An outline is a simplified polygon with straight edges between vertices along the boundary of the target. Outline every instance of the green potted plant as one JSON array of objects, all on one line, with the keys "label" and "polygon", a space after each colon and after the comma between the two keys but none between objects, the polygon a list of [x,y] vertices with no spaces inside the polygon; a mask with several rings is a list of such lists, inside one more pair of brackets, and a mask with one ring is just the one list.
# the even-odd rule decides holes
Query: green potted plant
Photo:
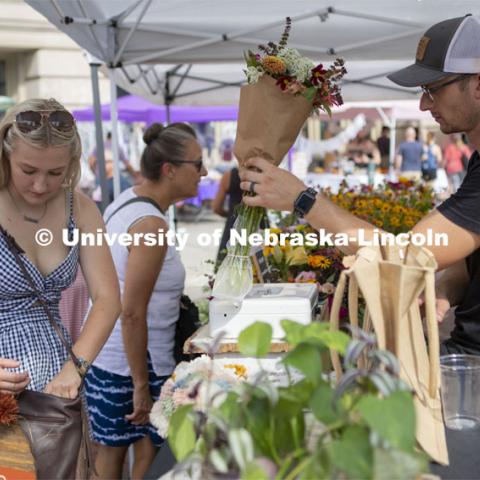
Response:
[{"label": "green potted plant", "polygon": [[[343,332],[330,332],[328,324],[315,323],[305,326],[285,319],[282,323],[288,343],[293,347],[281,360],[285,370],[282,382],[274,381],[261,369],[254,379],[238,383],[226,392],[215,389],[205,406],[199,410],[193,401],[200,389],[200,382],[188,393],[192,402],[178,407],[169,420],[168,441],[178,461],[177,470],[188,471],[192,478],[240,478],[245,480],[276,479],[367,479],[416,478],[428,470],[428,458],[417,449],[415,438],[415,413],[412,395],[405,383],[398,378],[398,363],[390,352],[377,350],[374,336],[357,329],[352,332],[352,339]],[[257,322],[242,332],[238,340],[241,353],[247,357],[264,357],[270,349],[272,329],[267,323]],[[345,373],[337,384],[322,363],[329,348],[343,354]]]}]

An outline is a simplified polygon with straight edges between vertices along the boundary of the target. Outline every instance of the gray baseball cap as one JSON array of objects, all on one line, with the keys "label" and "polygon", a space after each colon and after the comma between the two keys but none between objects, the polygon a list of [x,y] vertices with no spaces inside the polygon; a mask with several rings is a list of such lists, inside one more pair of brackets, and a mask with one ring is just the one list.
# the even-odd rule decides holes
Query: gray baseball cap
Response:
[{"label": "gray baseball cap", "polygon": [[427,30],[418,43],[415,63],[394,73],[387,75],[390,80],[399,85],[406,87],[416,87],[434,82],[453,74],[480,73],[480,19],[471,15],[466,16],[449,19],[436,24]]}]

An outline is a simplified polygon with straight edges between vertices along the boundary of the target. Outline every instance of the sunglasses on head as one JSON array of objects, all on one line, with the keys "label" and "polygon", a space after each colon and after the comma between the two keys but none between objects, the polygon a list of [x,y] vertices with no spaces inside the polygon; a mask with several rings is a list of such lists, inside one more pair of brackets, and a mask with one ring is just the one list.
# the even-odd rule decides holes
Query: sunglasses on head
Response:
[{"label": "sunglasses on head", "polygon": [[17,114],[14,121],[18,128],[23,133],[28,133],[38,129],[47,121],[50,127],[59,132],[68,132],[74,129],[75,122],[73,116],[68,112],[64,110],[55,110],[53,111],[44,112],[34,111],[25,111]]},{"label": "sunglasses on head", "polygon": [[198,172],[199,172],[202,170],[203,166],[203,160],[201,159],[199,160],[194,161],[184,160],[176,160],[173,162],[171,163],[182,163],[191,164],[195,166]]}]

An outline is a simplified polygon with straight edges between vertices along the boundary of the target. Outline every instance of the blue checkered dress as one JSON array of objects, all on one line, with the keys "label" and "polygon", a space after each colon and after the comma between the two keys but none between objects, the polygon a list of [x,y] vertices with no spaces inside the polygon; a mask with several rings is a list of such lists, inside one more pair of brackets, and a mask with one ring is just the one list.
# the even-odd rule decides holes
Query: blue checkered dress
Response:
[{"label": "blue checkered dress", "polygon": [[[17,264],[14,256],[9,247],[7,237],[12,239],[18,250],[26,268],[32,277],[38,290],[48,305],[59,326],[61,327],[66,339],[71,340],[61,321],[58,307],[62,291],[71,285],[75,279],[79,260],[79,245],[73,246],[64,260],[48,276],[43,276],[38,269],[29,259],[8,233],[0,225],[0,357],[14,359],[20,361],[20,368],[11,371],[28,371],[31,381],[27,388],[36,391],[42,391],[45,387],[61,369],[68,355],[67,351],[50,323],[44,310],[38,302],[35,294]],[[75,227],[72,211],[72,193],[69,194],[70,212],[68,226],[70,234]]]}]

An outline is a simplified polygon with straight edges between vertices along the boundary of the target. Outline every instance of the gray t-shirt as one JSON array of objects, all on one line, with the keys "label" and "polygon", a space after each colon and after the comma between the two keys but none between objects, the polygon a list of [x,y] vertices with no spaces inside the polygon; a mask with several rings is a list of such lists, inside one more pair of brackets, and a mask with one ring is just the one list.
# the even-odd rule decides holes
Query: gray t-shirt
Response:
[{"label": "gray t-shirt", "polygon": [[410,142],[404,141],[399,146],[399,153],[402,157],[402,161],[400,169],[402,171],[421,171],[421,159],[423,152],[423,148],[421,143],[417,141]]}]

